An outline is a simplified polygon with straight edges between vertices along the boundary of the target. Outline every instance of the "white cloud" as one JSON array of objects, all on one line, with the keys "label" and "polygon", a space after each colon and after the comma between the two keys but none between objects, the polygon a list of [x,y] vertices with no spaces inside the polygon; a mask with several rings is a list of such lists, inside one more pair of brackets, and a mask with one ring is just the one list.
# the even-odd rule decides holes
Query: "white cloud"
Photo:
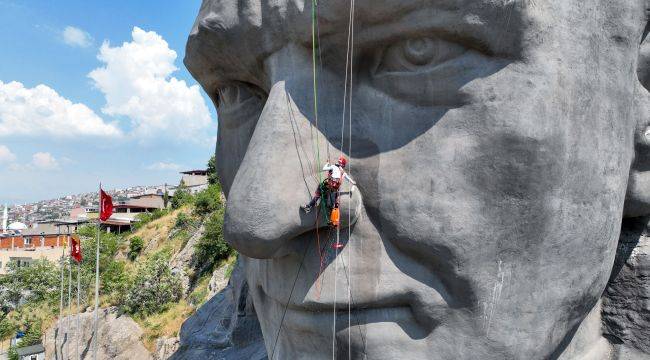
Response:
[{"label": "white cloud", "polygon": [[36,169],[47,170],[57,170],[59,167],[59,162],[50,153],[44,152],[38,152],[32,156],[32,164]]},{"label": "white cloud", "polygon": [[45,170],[55,170],[59,168],[59,164],[57,160],[49,153],[45,152],[38,152],[32,155],[32,164],[35,168]]},{"label": "white cloud", "polygon": [[14,81],[7,83],[0,82],[0,137],[20,135],[25,136],[40,136],[44,135],[56,137],[96,136],[109,137],[121,136],[121,132],[114,124],[105,122],[92,110],[82,103],[74,103],[58,94],[55,90],[45,85],[38,85],[33,88],[26,88],[22,83]]},{"label": "white cloud", "polygon": [[197,85],[189,86],[183,81],[171,76],[177,69],[174,63],[178,55],[159,34],[134,27],[132,34],[133,40],[112,48],[107,41],[101,47],[98,58],[105,66],[94,70],[87,75],[94,81],[95,86],[105,95],[106,104],[101,111],[111,116],[126,116],[131,120],[132,136],[143,142],[161,138],[174,139],[180,141],[195,140],[201,143],[207,139],[209,129],[213,127],[209,111]]},{"label": "white cloud", "polygon": [[179,165],[174,163],[166,162],[158,162],[150,165],[146,167],[147,170],[162,171],[177,171],[182,167]]},{"label": "white cloud", "polygon": [[71,46],[88,47],[92,45],[93,40],[89,33],[88,33],[83,30],[76,27],[71,26],[67,26],[62,33],[63,41],[67,44]]},{"label": "white cloud", "polygon": [[10,150],[7,146],[1,145],[0,146],[0,164],[6,163],[10,163],[16,160],[16,156]]}]

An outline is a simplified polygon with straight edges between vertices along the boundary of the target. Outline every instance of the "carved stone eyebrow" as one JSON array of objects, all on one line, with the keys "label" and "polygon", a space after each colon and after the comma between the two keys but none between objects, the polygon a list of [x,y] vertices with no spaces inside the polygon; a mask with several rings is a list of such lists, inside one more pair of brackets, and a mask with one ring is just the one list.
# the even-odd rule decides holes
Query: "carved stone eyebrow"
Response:
[{"label": "carved stone eyebrow", "polygon": [[[198,79],[208,93],[213,92],[218,84],[231,78],[255,84],[263,75],[260,65],[266,57],[291,42],[311,47],[311,0],[289,0],[270,3],[266,1],[254,0],[237,1],[227,0],[204,1],[187,43],[185,63],[194,77]],[[507,31],[506,24],[516,29],[521,18],[512,12],[517,3],[513,1],[459,0],[357,0],[355,11],[356,41],[360,46],[375,39],[387,38],[401,34],[434,31],[457,32],[461,31],[483,37],[484,43],[495,42],[505,44],[515,43],[518,33]],[[320,0],[318,10],[318,18],[323,50],[327,47],[336,47],[346,36],[347,23],[349,18],[349,0]]]}]

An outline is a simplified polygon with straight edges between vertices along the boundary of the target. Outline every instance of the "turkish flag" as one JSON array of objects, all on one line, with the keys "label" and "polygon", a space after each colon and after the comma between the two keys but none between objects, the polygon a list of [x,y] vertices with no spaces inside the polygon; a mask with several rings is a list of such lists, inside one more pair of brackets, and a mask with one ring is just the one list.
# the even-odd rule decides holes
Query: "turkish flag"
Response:
[{"label": "turkish flag", "polygon": [[70,245],[70,256],[79,264],[82,260],[82,256],[80,244],[80,240],[77,235],[73,235],[70,239],[71,240]]},{"label": "turkish flag", "polygon": [[112,197],[107,194],[102,190],[100,188],[100,213],[99,217],[101,221],[105,221],[109,219],[113,212],[113,208]]}]

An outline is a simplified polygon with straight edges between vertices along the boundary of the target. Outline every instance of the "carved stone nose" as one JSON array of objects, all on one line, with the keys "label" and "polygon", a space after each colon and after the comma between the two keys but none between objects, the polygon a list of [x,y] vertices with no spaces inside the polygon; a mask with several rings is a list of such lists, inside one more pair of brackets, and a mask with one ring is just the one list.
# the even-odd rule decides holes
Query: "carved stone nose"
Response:
[{"label": "carved stone nose", "polygon": [[[313,144],[309,134],[316,131],[302,114],[285,89],[285,82],[277,82],[270,91],[268,99],[249,144],[247,152],[235,177],[229,193],[224,224],[224,233],[226,240],[242,254],[255,258],[271,258],[283,255],[292,239],[319,226],[327,226],[323,221],[317,222],[318,211],[305,214],[300,207],[309,201],[317,186],[318,170],[323,166],[313,159]],[[360,202],[359,191],[352,191],[353,202],[349,201],[345,193],[349,191],[349,187],[343,187],[341,198],[341,226],[346,226],[349,219],[355,220],[357,215],[351,214],[350,209],[358,209]],[[321,141],[321,146],[326,146],[325,141]]]}]

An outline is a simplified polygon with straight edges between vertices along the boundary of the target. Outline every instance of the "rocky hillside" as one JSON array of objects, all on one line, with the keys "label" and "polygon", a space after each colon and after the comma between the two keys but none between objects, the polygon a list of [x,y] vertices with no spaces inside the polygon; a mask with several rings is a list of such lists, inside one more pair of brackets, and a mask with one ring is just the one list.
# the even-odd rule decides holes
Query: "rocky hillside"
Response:
[{"label": "rocky hillside", "polygon": [[[236,258],[229,248],[220,249],[225,245],[218,241],[210,241],[209,237],[219,240],[221,215],[220,202],[205,205],[206,194],[200,194],[175,210],[143,218],[142,225],[123,239],[118,245],[113,258],[118,263],[123,264],[123,273],[130,277],[131,288],[118,286],[116,290],[102,296],[103,305],[99,347],[99,358],[166,359],[176,351],[179,345],[180,325],[211,297],[226,286]],[[49,359],[76,359],[76,345],[78,341],[82,356],[90,351],[92,330],[92,306],[79,316],[79,333],[77,329],[77,314],[65,316],[48,330],[45,337]],[[178,297],[169,299],[173,292],[164,292],[178,285]],[[169,281],[169,286],[162,289],[156,288],[163,281]],[[166,272],[170,280],[165,280],[156,274]],[[118,328],[129,330],[115,332]],[[153,275],[146,272],[153,268]]]},{"label": "rocky hillside", "polygon": [[[215,294],[223,291],[234,268],[236,254],[225,242],[222,235],[223,203],[220,186],[216,183],[194,196],[182,189],[176,193],[168,209],[142,215],[134,231],[120,234],[101,233],[100,252],[100,300],[101,312],[99,350],[100,358],[167,359],[179,348],[181,325]],[[96,238],[95,228],[90,226],[79,229],[84,257],[80,265],[66,263],[63,269],[46,260],[36,262],[30,267],[12,267],[8,275],[0,277],[0,299],[2,311],[0,318],[0,340],[7,340],[19,332],[25,333],[21,346],[31,345],[42,341],[47,347],[47,359],[77,359],[77,350],[82,358],[91,356],[94,292],[94,277]],[[16,359],[15,347],[10,347],[8,354],[9,359]],[[76,284],[78,273],[80,285],[78,294]],[[79,295],[80,306],[75,305]]]}]

